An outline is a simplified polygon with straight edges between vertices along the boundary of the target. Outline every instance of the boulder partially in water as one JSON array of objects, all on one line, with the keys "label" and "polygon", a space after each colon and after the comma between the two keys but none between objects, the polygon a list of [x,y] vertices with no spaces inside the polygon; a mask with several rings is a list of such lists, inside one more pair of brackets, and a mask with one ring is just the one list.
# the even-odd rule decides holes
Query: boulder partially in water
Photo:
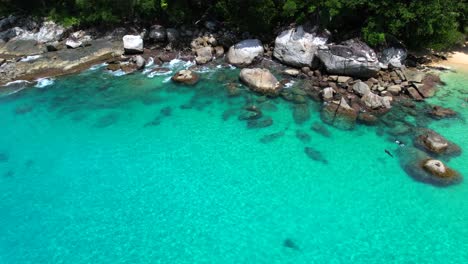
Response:
[{"label": "boulder partially in water", "polygon": [[435,119],[441,119],[454,117],[458,114],[453,110],[448,108],[446,108],[439,106],[433,106],[431,110],[428,112],[429,116],[430,116]]},{"label": "boulder partially in water", "polygon": [[418,181],[431,184],[437,186],[447,186],[455,184],[462,182],[462,175],[458,172],[450,168],[445,164],[442,161],[428,157],[426,154],[419,150],[414,148],[405,148],[405,150],[400,152],[400,163],[404,170],[413,178]]},{"label": "boulder partially in water", "polygon": [[324,105],[321,112],[321,116],[322,120],[326,123],[334,126],[340,129],[347,130],[353,129],[357,118],[357,114],[355,110],[349,106],[345,99],[341,97],[341,100],[337,101],[333,101]]},{"label": "boulder partially in water", "polygon": [[263,55],[264,49],[261,42],[257,39],[248,39],[243,41],[242,41],[233,46],[231,46],[227,54],[227,62],[236,66],[241,66],[241,67],[250,65],[257,58]]},{"label": "boulder partially in water", "polygon": [[446,138],[434,131],[429,129],[423,129],[416,138],[414,142],[415,146],[432,154],[439,155],[447,155],[456,156],[461,154],[461,148],[452,142],[448,141]]},{"label": "boulder partially in water", "polygon": [[196,73],[189,70],[182,70],[178,72],[172,77],[172,79],[173,81],[179,83],[190,85],[193,85],[197,83],[199,79],[199,75]]},{"label": "boulder partially in water", "polygon": [[258,68],[248,69],[246,68],[241,70],[240,75],[240,79],[252,90],[259,93],[270,96],[277,96],[281,89],[280,83],[276,78],[270,71],[266,69]]}]

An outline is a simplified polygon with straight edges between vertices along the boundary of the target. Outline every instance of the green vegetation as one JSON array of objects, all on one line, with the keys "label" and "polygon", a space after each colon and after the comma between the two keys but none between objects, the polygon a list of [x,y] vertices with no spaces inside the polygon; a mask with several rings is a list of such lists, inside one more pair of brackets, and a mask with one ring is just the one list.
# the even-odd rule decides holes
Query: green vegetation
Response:
[{"label": "green vegetation", "polygon": [[371,45],[379,45],[385,42],[388,35],[402,40],[411,48],[427,47],[437,49],[446,49],[463,40],[466,29],[466,15],[468,11],[466,0],[342,0],[54,0],[0,0],[0,10],[3,14],[15,12],[49,17],[67,25],[88,25],[92,24],[109,25],[138,21],[145,24],[155,23],[174,24],[194,23],[201,19],[216,19],[233,29],[241,31],[249,31],[256,34],[270,34],[275,27],[289,23],[310,21],[327,28],[341,35],[359,34]]}]

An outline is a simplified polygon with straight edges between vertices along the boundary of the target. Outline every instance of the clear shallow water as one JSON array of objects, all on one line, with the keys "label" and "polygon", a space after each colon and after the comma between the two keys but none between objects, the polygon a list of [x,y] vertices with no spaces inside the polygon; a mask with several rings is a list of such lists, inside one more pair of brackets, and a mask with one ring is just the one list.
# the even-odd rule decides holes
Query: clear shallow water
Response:
[{"label": "clear shallow water", "polygon": [[[319,121],[319,105],[309,102],[312,118],[299,126],[292,117],[292,105],[279,99],[260,104],[265,115],[274,118],[273,126],[262,129],[247,129],[246,122],[237,120],[239,109],[258,98],[245,92],[239,97],[228,97],[224,84],[237,79],[237,70],[204,71],[200,84],[192,88],[178,86],[166,81],[169,75],[146,77],[140,74],[116,77],[97,68],[78,75],[57,79],[50,87],[26,89],[0,100],[0,161],[0,263],[464,263],[468,261],[468,186],[466,182],[447,188],[439,188],[414,181],[401,170],[397,157],[391,158],[384,153],[384,148],[395,152],[398,146],[377,133],[378,128],[359,126],[349,133],[328,127],[332,137],[327,138],[311,130],[312,123]],[[462,119],[434,122],[429,125],[464,148],[468,147],[466,120],[467,112],[462,103],[466,94],[448,98],[446,90],[465,87],[468,79],[462,74],[449,74],[444,77],[448,84],[431,103],[444,101],[462,114]],[[462,155],[448,163],[467,177],[468,170],[466,150]],[[319,150],[328,163],[313,161],[303,152],[306,146]],[[310,135],[310,142],[305,143],[296,137],[297,129]],[[261,137],[284,131],[272,142],[262,143]],[[294,249],[283,246],[288,238],[298,247]]]}]

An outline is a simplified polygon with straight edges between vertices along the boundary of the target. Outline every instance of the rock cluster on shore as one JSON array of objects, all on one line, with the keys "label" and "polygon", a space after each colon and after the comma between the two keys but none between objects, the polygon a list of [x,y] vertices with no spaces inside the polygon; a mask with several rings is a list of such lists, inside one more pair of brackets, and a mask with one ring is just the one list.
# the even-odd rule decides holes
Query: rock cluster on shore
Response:
[{"label": "rock cluster on shore", "polygon": [[[335,43],[329,31],[303,26],[295,26],[282,31],[271,43],[263,42],[248,34],[239,35],[220,27],[214,22],[195,27],[167,28],[161,25],[153,25],[147,29],[119,28],[104,33],[93,30],[83,30],[73,31],[49,21],[35,21],[27,18],[17,18],[10,16],[0,21],[0,54],[0,85],[19,79],[34,80],[40,77],[61,75],[82,70],[96,63],[107,62],[109,71],[121,71],[127,74],[142,70],[148,61],[160,66],[150,71],[170,72],[163,64],[175,59],[195,61],[198,65],[178,71],[172,77],[172,81],[184,85],[193,85],[201,80],[197,70],[205,65],[231,65],[242,68],[239,75],[239,82],[227,85],[230,97],[238,95],[238,86],[246,85],[252,92],[268,97],[279,97],[292,103],[294,121],[300,125],[310,119],[311,112],[308,102],[309,98],[321,103],[320,116],[324,123],[345,130],[353,129],[357,123],[368,125],[384,124],[389,135],[402,136],[419,133],[414,137],[415,153],[410,162],[402,162],[409,173],[419,179],[446,184],[459,182],[461,176],[443,163],[443,159],[460,153],[460,148],[434,131],[420,129],[390,111],[396,105],[406,114],[415,116],[414,101],[422,101],[434,95],[441,81],[438,76],[413,67],[406,67],[405,63],[413,65],[414,61],[402,46],[390,46],[378,52],[357,38]],[[262,116],[260,109],[250,108],[244,110],[239,119],[248,121],[248,128],[262,128],[272,125],[273,119]],[[457,116],[452,110],[434,105],[425,115],[437,119]],[[287,88],[293,81],[297,83],[293,88]]]}]

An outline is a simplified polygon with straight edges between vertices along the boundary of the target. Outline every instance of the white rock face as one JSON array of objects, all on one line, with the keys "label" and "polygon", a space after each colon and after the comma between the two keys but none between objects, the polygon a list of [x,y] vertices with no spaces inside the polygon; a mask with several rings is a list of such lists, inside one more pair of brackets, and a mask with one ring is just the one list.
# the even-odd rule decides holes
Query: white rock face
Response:
[{"label": "white rock face", "polygon": [[264,51],[262,44],[259,40],[255,39],[248,39],[238,43],[230,48],[227,54],[226,58],[229,63],[238,66],[247,66],[251,64],[254,60],[256,58],[263,55]]},{"label": "white rock face", "polygon": [[123,38],[124,47],[125,53],[130,54],[139,53],[143,53],[143,40],[141,36],[137,35],[125,35]]},{"label": "white rock face", "polygon": [[55,23],[51,21],[45,21],[37,34],[36,39],[39,43],[45,43],[53,41],[57,41],[61,39],[63,35],[65,30],[62,26]]},{"label": "white rock face", "polygon": [[318,46],[327,43],[328,37],[324,36],[318,36],[314,33],[307,33],[302,26],[297,27],[297,28],[284,31],[278,35],[275,41],[274,57],[286,64],[298,67],[304,67],[311,66],[314,58],[317,52]]},{"label": "white rock face", "polygon": [[266,69],[256,68],[250,69],[246,68],[241,70],[240,75],[240,79],[252,90],[263,94],[268,95],[274,96],[278,94],[281,89],[281,85],[276,78],[270,71]]}]

